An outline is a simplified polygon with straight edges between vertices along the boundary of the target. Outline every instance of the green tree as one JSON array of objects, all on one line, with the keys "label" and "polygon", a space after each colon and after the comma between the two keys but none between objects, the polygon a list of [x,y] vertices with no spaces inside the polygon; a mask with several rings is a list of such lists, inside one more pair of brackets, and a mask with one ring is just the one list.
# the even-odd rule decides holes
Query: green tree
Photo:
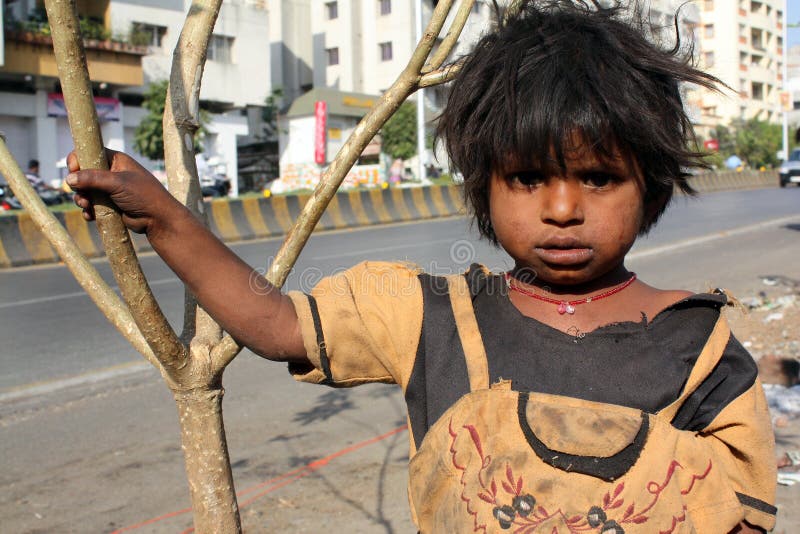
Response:
[{"label": "green tree", "polygon": [[[151,83],[145,92],[142,105],[148,112],[141,120],[134,133],[134,149],[140,154],[152,160],[160,161],[164,160],[163,118],[168,85],[168,79]],[[195,150],[202,153],[202,141],[206,135],[205,125],[208,121],[208,113],[202,110],[199,115],[201,125],[194,137]]]},{"label": "green tree", "polygon": [[782,131],[780,125],[753,118],[745,121],[739,120],[732,123],[735,138],[736,152],[751,168],[758,168],[762,166],[772,167],[780,163],[776,153],[781,149],[782,141]]},{"label": "green tree", "polygon": [[417,153],[417,145],[416,105],[410,102],[404,102],[393,116],[386,122],[381,131],[382,147],[382,151],[387,154],[392,158],[408,159]]}]

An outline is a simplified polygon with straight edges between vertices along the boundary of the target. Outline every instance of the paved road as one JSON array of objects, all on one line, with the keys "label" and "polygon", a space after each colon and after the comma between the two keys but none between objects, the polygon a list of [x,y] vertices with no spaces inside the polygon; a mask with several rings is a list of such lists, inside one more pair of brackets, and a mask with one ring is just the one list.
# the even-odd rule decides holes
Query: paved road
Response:
[{"label": "paved road", "polygon": [[[0,272],[0,359],[3,371],[0,383],[0,515],[8,532],[109,532],[182,510],[188,503],[173,405],[160,380],[107,324],[61,266]],[[402,398],[393,387],[373,386],[341,391],[296,384],[286,378],[285,370],[244,352],[226,372],[226,424],[233,463],[245,525],[250,532],[299,531],[410,532],[404,489],[407,433],[386,434],[405,424]],[[702,290],[711,285],[727,286],[742,295],[758,291],[761,275],[782,274],[800,280],[800,188],[713,194],[698,200],[679,199],[648,238],[637,243],[629,264],[644,279],[659,286]],[[456,219],[320,235],[312,239],[288,285],[292,288],[307,287],[322,275],[365,259],[410,260],[436,272],[460,270],[476,259],[498,269],[509,264],[504,256],[470,234],[464,220]],[[148,256],[142,263],[170,320],[180,321],[181,286],[156,256]],[[276,241],[237,245],[235,250],[254,266],[263,266],[280,244]],[[187,514],[177,514],[127,531],[178,532],[191,522]],[[342,451],[318,470],[303,468],[307,463]],[[103,261],[95,264],[107,274]]]}]

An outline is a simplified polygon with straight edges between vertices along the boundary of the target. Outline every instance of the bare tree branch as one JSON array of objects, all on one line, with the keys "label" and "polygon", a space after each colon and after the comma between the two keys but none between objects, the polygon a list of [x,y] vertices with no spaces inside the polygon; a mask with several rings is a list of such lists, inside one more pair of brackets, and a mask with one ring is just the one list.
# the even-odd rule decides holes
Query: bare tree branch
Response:
[{"label": "bare tree branch", "polygon": [[0,136],[0,174],[6,177],[16,196],[31,216],[32,220],[54,248],[81,286],[110,322],[151,364],[160,369],[160,365],[134,321],[128,308],[102,278],[98,272],[82,253],[69,234],[43,203],[30,184],[8,150],[4,140]]},{"label": "bare tree branch", "polygon": [[[92,95],[92,87],[88,72],[76,8],[75,0],[46,0],[45,4],[51,28],[55,55],[77,157],[82,168],[109,169]],[[128,232],[110,200],[104,195],[94,197],[97,225],[113,271],[124,300],[128,303],[135,303],[131,310],[131,314],[155,355],[163,362],[162,355],[167,354],[185,355],[186,351],[164,316],[149,287],[136,257]]]},{"label": "bare tree branch", "polygon": [[[199,219],[208,225],[199,183],[195,157],[194,137],[200,125],[199,114],[199,98],[208,45],[221,6],[222,0],[196,0],[191,5],[174,52],[163,120],[165,162],[170,192]],[[182,337],[186,342],[197,333],[206,338],[219,340],[222,335],[221,328],[206,314],[197,309],[196,298],[186,289],[184,301],[184,320]]]},{"label": "bare tree branch", "polygon": [[[242,532],[222,417],[222,400],[224,393],[221,380],[225,368],[241,349],[234,344],[220,343],[223,333],[221,327],[198,305],[193,295],[186,288],[184,303],[184,324],[182,336],[187,341],[191,338],[189,355],[186,366],[166,374],[167,381],[174,394],[179,413],[185,464],[191,496],[195,531],[202,534]],[[195,0],[190,7],[174,53],[163,120],[165,160],[170,192],[207,226],[208,224],[199,183],[194,150],[194,136],[199,126],[199,98],[208,45],[221,7],[221,0]]]},{"label": "bare tree branch", "polygon": [[454,63],[456,64],[449,65],[421,76],[417,86],[423,88],[443,84],[448,82],[455,78],[458,73],[461,69],[462,65],[461,63]]},{"label": "bare tree branch", "polygon": [[[322,176],[320,182],[284,241],[265,277],[273,286],[282,287],[314,228],[346,175],[373,137],[406,99],[421,86],[421,71],[450,10],[454,0],[442,0],[437,5],[419,43],[415,49],[409,62],[394,83],[382,96],[377,103],[358,124],[351,135],[346,141]],[[239,352],[239,345],[227,334],[218,348],[220,355]],[[441,76],[442,82],[435,82],[437,74],[431,73],[426,86],[434,85],[450,80],[445,76]]]},{"label": "bare tree branch", "polygon": [[440,68],[451,52],[457,42],[459,37],[462,32],[474,4],[475,0],[462,0],[451,25],[445,37],[437,50],[421,71],[422,74],[426,74]]},{"label": "bare tree branch", "polygon": [[265,277],[276,287],[282,286],[319,219],[341,183],[368,143],[403,102],[417,89],[421,70],[452,6],[454,0],[442,0],[437,4],[430,21],[407,66],[393,84],[382,96],[378,102],[357,125],[353,133],[344,144],[322,176],[318,185],[283,244]]}]

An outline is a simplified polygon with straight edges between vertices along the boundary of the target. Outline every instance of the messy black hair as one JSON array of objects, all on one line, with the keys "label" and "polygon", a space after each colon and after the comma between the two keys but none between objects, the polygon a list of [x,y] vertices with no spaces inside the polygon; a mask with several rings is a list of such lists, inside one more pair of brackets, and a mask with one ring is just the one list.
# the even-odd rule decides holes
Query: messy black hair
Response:
[{"label": "messy black hair", "polygon": [[722,82],[692,66],[692,50],[681,46],[677,14],[674,20],[675,45],[667,50],[647,38],[654,33],[636,0],[604,6],[595,0],[523,0],[517,13],[504,17],[496,5],[497,28],[480,39],[471,53],[462,60],[460,71],[452,84],[447,104],[439,119],[436,137],[443,138],[453,168],[463,174],[465,198],[481,234],[497,244],[489,213],[489,182],[493,171],[502,170],[510,158],[522,165],[546,161],[553,151],[560,166],[565,168],[564,153],[570,151],[576,132],[603,160],[616,152],[634,160],[645,177],[644,203],[652,215],[643,222],[641,233],[647,232],[665,210],[676,187],[688,194],[695,193],[687,181],[688,168],[707,167],[697,149],[692,126],[683,106],[679,85],[686,82],[713,89]]}]

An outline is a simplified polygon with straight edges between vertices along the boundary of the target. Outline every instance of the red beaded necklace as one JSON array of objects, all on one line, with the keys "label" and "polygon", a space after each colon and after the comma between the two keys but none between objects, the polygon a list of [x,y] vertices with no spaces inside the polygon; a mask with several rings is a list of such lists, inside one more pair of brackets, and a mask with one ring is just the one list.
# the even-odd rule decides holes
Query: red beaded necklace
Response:
[{"label": "red beaded necklace", "polygon": [[519,293],[538,300],[557,305],[557,312],[562,315],[566,313],[571,314],[575,314],[575,306],[592,302],[611,296],[623,290],[633,283],[636,279],[636,274],[632,273],[630,278],[621,284],[597,295],[587,297],[570,301],[561,300],[539,295],[533,292],[520,287],[511,283],[512,277],[510,273],[505,273],[505,280],[508,288]]}]

